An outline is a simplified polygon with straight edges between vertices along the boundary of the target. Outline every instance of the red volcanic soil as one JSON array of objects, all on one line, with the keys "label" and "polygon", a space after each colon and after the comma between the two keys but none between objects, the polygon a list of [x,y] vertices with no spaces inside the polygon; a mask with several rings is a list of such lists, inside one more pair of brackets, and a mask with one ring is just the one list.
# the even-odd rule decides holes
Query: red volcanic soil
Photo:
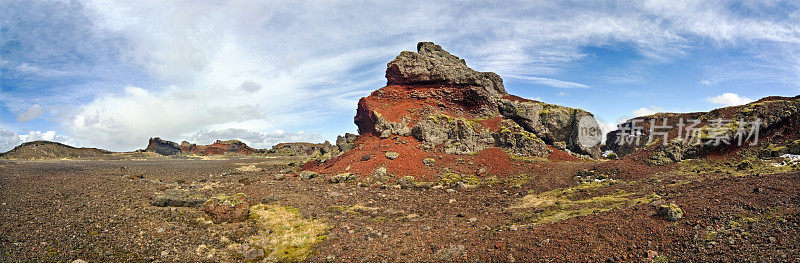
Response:
[{"label": "red volcanic soil", "polygon": [[[306,163],[302,169],[325,174],[335,174],[348,172],[363,176],[370,176],[375,169],[384,166],[392,175],[403,176],[409,175],[422,180],[429,180],[442,173],[445,168],[452,172],[466,175],[477,174],[482,167],[486,173],[481,172],[480,176],[489,176],[508,177],[526,173],[539,164],[535,162],[527,162],[520,160],[513,160],[511,156],[500,148],[488,148],[471,155],[456,155],[437,152],[428,152],[421,149],[418,141],[412,137],[395,137],[384,139],[369,135],[363,135],[355,142],[358,146],[354,149],[345,153],[322,164],[315,162]],[[564,161],[579,161],[574,157],[570,156],[564,152],[556,150],[549,158],[553,160]],[[386,152],[397,152],[400,156],[394,160],[390,160],[384,156]],[[424,158],[431,158],[435,160],[435,165],[427,166],[422,163]],[[362,156],[371,156],[368,160],[362,162]]]},{"label": "red volcanic soil", "polygon": [[[397,122],[407,121],[410,125],[433,113],[439,113],[454,117],[460,117],[468,119],[479,119],[479,114],[483,109],[490,108],[487,101],[483,100],[469,88],[450,85],[425,84],[427,85],[389,85],[373,92],[370,96],[361,98],[359,102],[355,122],[359,127],[369,129],[374,126],[375,120],[370,111],[378,112],[386,121]],[[486,122],[486,127],[496,127],[493,122],[499,123],[500,119]],[[360,130],[361,134],[374,132],[374,130]]]},{"label": "red volcanic soil", "polygon": [[560,150],[548,145],[547,147],[553,151],[548,155],[547,159],[551,161],[577,161],[581,160],[577,158],[561,150]]}]

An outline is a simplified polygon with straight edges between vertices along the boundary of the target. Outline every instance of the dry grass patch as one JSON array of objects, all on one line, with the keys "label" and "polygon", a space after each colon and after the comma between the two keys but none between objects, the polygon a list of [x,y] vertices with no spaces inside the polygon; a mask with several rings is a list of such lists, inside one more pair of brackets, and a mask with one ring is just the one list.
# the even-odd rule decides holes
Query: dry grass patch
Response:
[{"label": "dry grass patch", "polygon": [[252,245],[264,249],[267,261],[290,262],[294,262],[307,260],[313,253],[314,245],[325,238],[324,234],[328,227],[323,223],[317,220],[307,219],[303,218],[296,208],[265,204],[258,204],[250,207],[250,219],[258,226],[258,234],[250,237],[246,240]]}]

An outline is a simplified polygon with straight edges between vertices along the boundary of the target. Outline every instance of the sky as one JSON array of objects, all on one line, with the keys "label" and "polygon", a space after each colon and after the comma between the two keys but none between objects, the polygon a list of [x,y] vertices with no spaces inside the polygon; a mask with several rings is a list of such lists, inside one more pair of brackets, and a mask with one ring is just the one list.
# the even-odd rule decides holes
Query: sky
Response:
[{"label": "sky", "polygon": [[83,147],[98,147],[119,152],[145,148],[149,137],[206,144],[218,139],[240,139],[254,147],[267,148],[278,142],[335,140],[336,135],[357,132],[353,120],[358,99],[385,85],[385,65],[403,50],[414,50],[418,41],[432,41],[465,60],[474,70],[498,72],[510,94],[591,111],[607,130],[623,119],[660,112],[691,112],[747,103],[766,96],[794,96],[800,94],[800,2],[796,1],[504,1],[76,1],[2,0],[0,4],[0,152],[24,142],[45,139]]}]

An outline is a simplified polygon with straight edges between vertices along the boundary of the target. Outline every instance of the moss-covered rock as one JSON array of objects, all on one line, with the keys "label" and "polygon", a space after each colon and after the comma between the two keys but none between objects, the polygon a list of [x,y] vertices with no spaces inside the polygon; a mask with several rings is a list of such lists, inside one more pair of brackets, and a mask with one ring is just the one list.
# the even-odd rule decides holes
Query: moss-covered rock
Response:
[{"label": "moss-covered rock", "polygon": [[675,204],[672,203],[668,205],[662,205],[657,208],[657,214],[661,217],[668,221],[676,221],[682,218],[684,214],[684,213],[681,208],[680,208]]},{"label": "moss-covered rock", "polygon": [[212,196],[204,203],[202,210],[209,218],[215,222],[240,222],[247,219],[249,212],[250,203],[248,197],[243,193],[238,193],[230,196],[223,193]]}]

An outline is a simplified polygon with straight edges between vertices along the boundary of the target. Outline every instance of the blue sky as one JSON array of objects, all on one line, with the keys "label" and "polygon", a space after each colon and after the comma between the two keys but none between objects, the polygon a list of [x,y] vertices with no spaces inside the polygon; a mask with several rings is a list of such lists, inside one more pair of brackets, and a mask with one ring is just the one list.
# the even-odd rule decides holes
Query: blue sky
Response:
[{"label": "blue sky", "polygon": [[385,85],[384,66],[402,50],[414,50],[417,41],[433,41],[465,60],[474,69],[499,73],[510,93],[551,103],[587,109],[610,128],[620,119],[661,111],[681,112],[698,111],[745,103],[770,95],[794,96],[800,93],[800,4],[796,1],[545,1],[527,2],[433,1],[333,1],[311,2],[279,1],[57,1],[0,1],[0,152],[29,140],[44,139],[120,151],[143,148],[150,136],[208,144],[217,139],[241,139],[255,147],[268,147],[278,142],[334,140],[336,135],[356,131],[353,121],[357,99]]}]

